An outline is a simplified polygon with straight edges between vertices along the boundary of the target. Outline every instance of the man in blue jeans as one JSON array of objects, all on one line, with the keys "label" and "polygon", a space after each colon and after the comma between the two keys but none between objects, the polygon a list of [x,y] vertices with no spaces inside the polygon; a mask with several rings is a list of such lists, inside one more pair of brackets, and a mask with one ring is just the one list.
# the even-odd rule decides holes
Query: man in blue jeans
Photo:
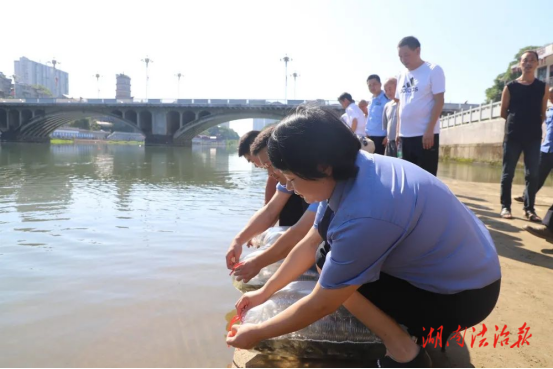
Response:
[{"label": "man in blue jeans", "polygon": [[530,50],[521,55],[520,64],[522,75],[518,78],[508,83],[503,90],[501,102],[501,116],[506,119],[503,160],[503,169],[501,181],[501,194],[500,198],[501,208],[500,216],[505,219],[514,219],[511,210],[511,194],[512,182],[519,157],[524,152],[525,177],[526,185],[525,193],[524,212],[525,218],[532,222],[542,222],[541,218],[536,213],[534,207],[535,196],[538,188],[540,147],[542,135],[541,126],[545,118],[549,92],[546,84],[535,77],[535,71],[538,65],[538,53]]},{"label": "man in blue jeans", "polygon": [[[539,176],[536,194],[544,184],[550,172],[553,168],[553,105],[548,108],[546,112],[546,135],[544,141],[542,142],[540,155],[538,175]],[[553,86],[549,90],[549,100],[552,105],[553,103]],[[524,193],[522,196],[514,198],[515,201],[520,202],[525,202]]]}]

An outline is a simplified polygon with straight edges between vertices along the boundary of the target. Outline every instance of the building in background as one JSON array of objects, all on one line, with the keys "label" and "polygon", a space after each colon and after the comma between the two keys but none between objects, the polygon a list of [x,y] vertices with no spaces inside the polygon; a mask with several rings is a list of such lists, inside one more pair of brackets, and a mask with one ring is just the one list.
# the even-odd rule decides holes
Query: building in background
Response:
[{"label": "building in background", "polygon": [[9,96],[11,95],[12,81],[11,79],[6,77],[1,71],[0,74],[0,98],[4,98]]},{"label": "building in background", "polygon": [[117,75],[116,76],[116,99],[120,100],[125,99],[132,99],[131,94],[131,78],[124,74],[119,74]]},{"label": "building in background", "polygon": [[257,130],[260,131],[265,127],[268,125],[273,124],[277,122],[278,121],[274,119],[254,118],[253,121],[253,130]]},{"label": "building in background", "polygon": [[[68,82],[69,78],[69,74],[57,68],[55,68],[47,65],[32,61],[25,57],[22,57],[18,60],[14,61],[14,67],[17,84],[28,85],[33,86],[40,85],[45,87],[52,93],[53,97],[62,97],[69,94],[69,86]],[[18,94],[17,89],[16,85],[16,94]]]}]

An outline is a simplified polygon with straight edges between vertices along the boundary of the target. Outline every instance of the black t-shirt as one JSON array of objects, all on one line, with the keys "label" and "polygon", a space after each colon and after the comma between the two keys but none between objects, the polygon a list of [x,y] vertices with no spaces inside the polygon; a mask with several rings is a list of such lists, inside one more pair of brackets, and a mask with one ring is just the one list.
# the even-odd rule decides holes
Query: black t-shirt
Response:
[{"label": "black t-shirt", "polygon": [[307,209],[309,205],[298,195],[292,194],[289,199],[280,213],[279,218],[279,226],[292,226],[297,223]]},{"label": "black t-shirt", "polygon": [[541,126],[542,122],[541,114],[542,110],[543,98],[545,91],[545,83],[535,78],[533,83],[529,85],[524,85],[516,80],[509,82],[507,86],[510,96],[508,115],[505,125],[505,139],[513,139],[519,141],[526,141],[541,140],[542,134]]}]

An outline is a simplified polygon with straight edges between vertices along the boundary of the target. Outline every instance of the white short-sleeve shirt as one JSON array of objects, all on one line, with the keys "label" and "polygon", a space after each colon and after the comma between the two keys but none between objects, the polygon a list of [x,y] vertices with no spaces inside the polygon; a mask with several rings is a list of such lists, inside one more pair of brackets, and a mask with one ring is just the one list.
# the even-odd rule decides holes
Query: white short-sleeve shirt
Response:
[{"label": "white short-sleeve shirt", "polygon": [[[396,92],[396,97],[399,101],[400,131],[400,137],[414,137],[424,135],[429,123],[434,102],[434,94],[445,93],[445,76],[441,67],[435,64],[429,62],[425,62],[418,68],[412,71],[406,69],[399,74]],[[440,133],[440,125],[439,119],[434,128],[434,133]]]},{"label": "white short-sleeve shirt", "polygon": [[353,123],[353,119],[357,119],[357,125],[356,129],[354,133],[363,136],[365,135],[366,118],[363,112],[355,103],[351,103],[345,110],[348,118],[348,124],[351,128]]}]

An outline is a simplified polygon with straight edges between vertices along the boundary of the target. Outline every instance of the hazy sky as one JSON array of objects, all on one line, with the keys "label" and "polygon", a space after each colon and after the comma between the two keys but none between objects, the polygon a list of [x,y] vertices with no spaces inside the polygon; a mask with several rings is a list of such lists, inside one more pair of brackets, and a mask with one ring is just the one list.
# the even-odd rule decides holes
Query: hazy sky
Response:
[{"label": "hazy sky", "polygon": [[[149,98],[177,98],[177,73],[182,73],[180,98],[243,98],[284,99],[284,63],[279,60],[287,53],[292,59],[287,73],[299,72],[295,97],[299,99],[335,99],[342,91],[350,92],[356,100],[369,97],[365,78],[375,72],[383,78],[397,74],[402,67],[398,59],[396,45],[403,36],[414,35],[421,41],[423,59],[441,64],[446,74],[446,101],[479,103],[484,100],[484,92],[521,47],[531,44],[541,45],[553,42],[551,23],[553,1],[477,1],[471,0],[449,1],[357,1],[353,0],[319,1],[161,1],[6,1],[2,5],[3,32],[0,56],[0,71],[13,75],[14,61],[22,56],[44,62],[55,57],[60,63],[59,68],[69,73],[70,96],[97,97],[95,73],[100,73],[101,97],[113,98],[115,94],[115,74],[124,73],[132,77],[132,94],[137,98],[145,98],[145,65],[140,60],[148,56],[154,61],[150,66]],[[294,98],[294,79],[289,78],[288,99]]]}]

